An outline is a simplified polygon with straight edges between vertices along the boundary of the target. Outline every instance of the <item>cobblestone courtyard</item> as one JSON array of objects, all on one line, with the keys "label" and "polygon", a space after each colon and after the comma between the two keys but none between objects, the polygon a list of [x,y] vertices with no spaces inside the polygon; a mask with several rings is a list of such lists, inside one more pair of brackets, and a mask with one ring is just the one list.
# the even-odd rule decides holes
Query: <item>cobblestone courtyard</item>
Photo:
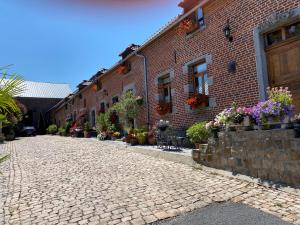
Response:
[{"label": "cobblestone courtyard", "polygon": [[4,174],[0,177],[0,207],[0,224],[65,224],[144,224],[171,217],[199,208],[204,207],[213,202],[229,201],[243,203],[272,214],[296,224],[300,224],[300,197],[296,195],[282,191],[268,188],[244,181],[193,168],[189,166],[158,159],[133,152],[118,145],[114,146],[108,143],[85,139],[76,139],[53,136],[40,136],[31,138],[24,138],[0,146],[0,154],[11,153],[11,159],[2,165],[0,169]]}]

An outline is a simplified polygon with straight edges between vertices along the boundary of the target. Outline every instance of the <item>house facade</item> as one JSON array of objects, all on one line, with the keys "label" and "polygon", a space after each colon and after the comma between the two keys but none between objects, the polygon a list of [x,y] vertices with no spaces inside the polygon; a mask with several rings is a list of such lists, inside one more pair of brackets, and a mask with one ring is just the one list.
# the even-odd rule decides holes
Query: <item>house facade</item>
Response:
[{"label": "house facade", "polygon": [[[293,95],[297,111],[300,112],[300,0],[257,1],[239,0],[184,0],[178,5],[183,8],[183,13],[170,22],[141,46],[131,45],[121,54],[122,60],[108,70],[102,72],[96,76],[82,89],[67,99],[66,102],[81,95],[86,101],[86,110],[93,125],[94,123],[93,114],[104,110],[120,97],[125,90],[134,90],[137,95],[144,96],[144,105],[136,122],[137,126],[147,125],[153,125],[160,119],[167,119],[176,127],[187,127],[198,121],[211,119],[226,107],[230,106],[233,101],[240,105],[248,106],[256,104],[260,100],[266,100],[266,87],[280,86],[289,87]],[[53,111],[53,117],[56,121],[62,121],[73,112],[79,113],[81,106],[74,104],[70,110],[65,107],[65,102],[61,102]],[[192,109],[187,103],[187,98],[196,95],[208,96],[207,104],[199,109]],[[158,106],[164,106],[164,113],[159,113]],[[95,84],[102,86],[95,89]]]}]

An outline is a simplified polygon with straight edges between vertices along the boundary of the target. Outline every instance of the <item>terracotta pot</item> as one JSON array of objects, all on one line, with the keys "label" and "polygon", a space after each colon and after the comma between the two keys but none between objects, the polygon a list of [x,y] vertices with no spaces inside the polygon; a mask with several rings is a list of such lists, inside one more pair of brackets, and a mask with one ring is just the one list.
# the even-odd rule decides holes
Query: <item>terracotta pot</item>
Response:
[{"label": "terracotta pot", "polygon": [[193,149],[192,152],[192,157],[195,162],[199,163],[200,162],[201,154],[200,150],[198,149]]},{"label": "terracotta pot", "polygon": [[147,140],[149,145],[155,145],[156,144],[156,140],[155,136],[148,136],[148,139]]},{"label": "terracotta pot", "polygon": [[91,136],[91,135],[89,131],[84,131],[84,137],[86,138],[90,138]]}]

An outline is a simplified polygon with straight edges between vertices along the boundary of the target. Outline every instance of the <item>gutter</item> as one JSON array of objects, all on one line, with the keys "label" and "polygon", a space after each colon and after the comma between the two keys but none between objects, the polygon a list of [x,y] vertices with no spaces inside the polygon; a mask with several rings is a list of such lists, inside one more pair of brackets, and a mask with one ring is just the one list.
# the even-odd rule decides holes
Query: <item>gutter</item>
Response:
[{"label": "gutter", "polygon": [[135,52],[135,56],[142,58],[144,63],[144,84],[145,98],[147,117],[147,124],[149,129],[151,127],[149,127],[150,125],[150,113],[149,102],[148,85],[148,79],[147,64],[147,60],[145,56],[141,54],[140,54],[137,52]]}]

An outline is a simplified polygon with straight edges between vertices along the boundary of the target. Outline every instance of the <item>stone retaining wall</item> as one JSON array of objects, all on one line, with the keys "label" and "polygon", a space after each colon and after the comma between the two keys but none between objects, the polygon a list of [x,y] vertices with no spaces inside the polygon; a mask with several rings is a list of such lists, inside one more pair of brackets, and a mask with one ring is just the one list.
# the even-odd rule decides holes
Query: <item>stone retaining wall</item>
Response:
[{"label": "stone retaining wall", "polygon": [[300,139],[296,139],[294,138],[293,130],[270,130],[266,131],[251,131],[229,132],[219,132],[219,139],[211,139],[208,145],[201,145],[198,162],[207,166],[230,171],[255,177],[276,182],[290,185],[300,187]]}]

